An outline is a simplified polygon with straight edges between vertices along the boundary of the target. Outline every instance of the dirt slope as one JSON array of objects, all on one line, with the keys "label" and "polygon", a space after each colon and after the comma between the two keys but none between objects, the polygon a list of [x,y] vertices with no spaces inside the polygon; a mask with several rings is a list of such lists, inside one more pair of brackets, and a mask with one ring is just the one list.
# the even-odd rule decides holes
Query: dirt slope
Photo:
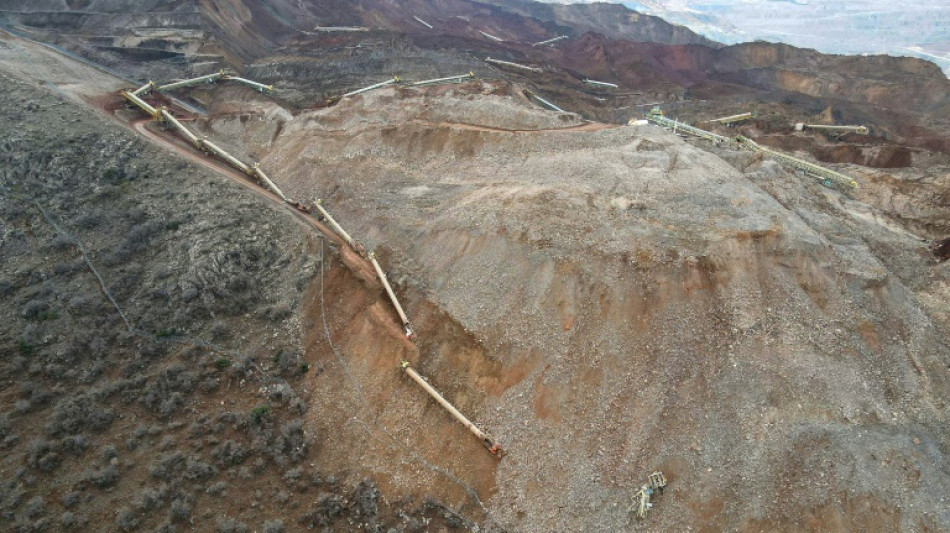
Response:
[{"label": "dirt slope", "polygon": [[[310,453],[333,433],[316,434],[320,413],[309,413],[311,380],[329,379],[321,362],[305,358],[302,313],[309,305],[308,287],[338,260],[334,250],[278,201],[270,202],[233,183],[229,176],[186,161],[120,125],[134,113],[102,114],[121,107],[109,86],[118,82],[89,67],[49,55],[47,49],[20,39],[0,38],[0,255],[0,449],[0,529],[7,531],[245,531],[252,528],[273,533],[317,526],[324,527],[457,527],[465,522],[435,498],[387,502],[367,471],[349,475],[350,462],[326,469]],[[359,282],[356,288],[375,298],[380,288]]]},{"label": "dirt slope", "polygon": [[[273,409],[274,421],[254,409],[267,390],[243,394],[224,413],[189,380],[162,385],[185,370],[244,379],[252,365],[221,369],[207,353],[173,352],[126,395],[136,416],[157,418],[174,443],[155,442],[113,465],[132,473],[118,483],[154,476],[142,465],[190,438],[174,421],[177,394],[204,406],[191,418],[196,432],[218,420],[222,427],[168,468],[196,478],[168,488],[157,508],[145,493],[120,517],[108,517],[110,500],[72,458],[55,474],[42,469],[71,452],[76,435],[45,434],[25,421],[55,418],[57,407],[33,385],[6,392],[7,470],[18,467],[3,499],[6,522],[42,530],[62,511],[53,497],[66,489],[96,493],[94,518],[174,528],[173,500],[204,507],[200,527],[227,528],[226,514],[251,524],[270,503],[288,523],[406,528],[454,526],[523,531],[720,530],[763,531],[950,530],[947,401],[950,390],[950,263],[937,263],[925,240],[945,238],[947,225],[946,80],[923,61],[832,57],[759,42],[725,49],[616,40],[538,15],[500,16],[498,8],[461,1],[396,3],[367,1],[355,3],[198,3],[199,22],[191,3],[141,5],[133,31],[170,31],[172,38],[156,45],[167,57],[140,42],[100,43],[85,51],[132,71],[170,77],[231,64],[264,81],[280,81],[275,101],[226,84],[188,92],[212,112],[191,124],[240,156],[254,158],[294,199],[322,198],[352,234],[380,256],[419,332],[415,345],[404,341],[378,285],[327,257],[315,241],[282,255],[277,249],[296,239],[266,213],[251,211],[209,240],[200,232],[181,236],[181,244],[219,249],[239,236],[249,249],[248,268],[260,278],[276,263],[280,279],[230,286],[227,257],[184,254],[172,236],[157,238],[182,265],[189,283],[206,287],[199,309],[217,317],[232,296],[252,309],[224,325],[259,342],[249,360],[281,367],[294,396]],[[857,177],[863,188],[849,197],[747,152],[691,144],[657,129],[585,122],[583,117],[607,117],[621,124],[656,99],[690,119],[758,109],[758,119],[723,134],[749,134]],[[30,250],[30,263],[3,287],[19,314],[4,333],[4,350],[18,356],[4,371],[7,382],[47,372],[51,389],[59,354],[46,332],[50,310],[28,303],[62,289],[27,273],[44,268],[41,221],[13,213],[4,254]],[[30,159],[31,142],[55,154],[54,125],[75,120],[64,112],[48,116],[37,131],[6,146],[7,158],[53,195],[70,192],[57,184],[74,168],[98,168],[102,159]],[[56,60],[37,55],[39,76],[17,59],[15,46],[5,48],[0,68],[98,107],[115,110],[113,83],[81,70],[54,76]],[[498,462],[395,370],[400,360],[408,359],[458,406],[511,450]],[[399,73],[419,78],[471,70],[481,79],[456,86],[389,88],[327,106],[324,97]],[[65,19],[82,33],[109,27],[108,18],[18,7],[24,13],[4,15],[34,28],[57,28]],[[664,470],[672,483],[644,524],[631,519],[629,498],[648,472]],[[859,140],[791,133],[791,123],[815,119],[868,123],[874,135]],[[167,175],[120,189],[158,202],[152,215],[209,207],[162,193]],[[191,317],[184,284],[158,310],[199,334],[212,334],[208,316]],[[476,32],[496,23],[508,39],[578,32],[556,48],[492,42]],[[253,467],[212,463],[202,455],[228,438],[254,452]],[[488,54],[539,65],[544,72],[528,76],[484,65]],[[292,358],[274,355],[272,320],[301,346]],[[62,392],[109,399],[116,371],[93,387],[81,382]],[[114,274],[130,279],[158,270],[164,262],[153,255]],[[84,234],[114,248],[126,216],[118,210],[108,232]],[[30,114],[20,90],[11,99],[11,136]],[[545,112],[525,97],[528,87],[576,113]],[[310,24],[367,24],[367,32],[314,33]],[[226,220],[235,194],[229,188],[213,205],[216,223]],[[586,75],[623,83],[621,91],[599,91],[582,84]],[[125,364],[139,346],[119,338],[112,365]],[[135,144],[119,150],[130,176],[139,165]],[[78,204],[106,205],[86,181]],[[144,315],[148,285],[127,293]],[[218,36],[206,47],[192,48],[201,30]],[[439,24],[431,33],[411,17],[413,13]],[[106,431],[91,437],[104,444],[123,441]],[[84,122],[75,143],[101,126]],[[305,426],[314,440],[293,441]],[[129,4],[94,2],[115,11]],[[22,176],[4,176],[11,191]]]},{"label": "dirt slope", "polygon": [[[515,132],[475,130],[459,123],[509,126],[513,116],[523,117],[526,131],[545,114],[509,97],[488,95],[476,84],[431,96],[422,91],[381,91],[296,117],[285,126],[264,160],[297,196],[320,195],[366,246],[381,248],[420,331],[419,353],[379,344],[359,326],[375,312],[368,306],[338,338],[378,416],[406,432],[430,431],[413,449],[435,461],[441,459],[478,491],[492,521],[515,530],[614,530],[634,527],[627,512],[632,491],[648,472],[661,468],[674,480],[648,527],[724,530],[913,529],[950,527],[945,505],[949,482],[945,426],[949,391],[947,315],[922,300],[946,286],[947,266],[934,263],[922,242],[887,221],[877,209],[824,188],[768,162],[746,161],[747,173],[654,127],[580,131]],[[436,410],[398,424],[397,420],[422,408],[387,401],[399,357],[408,357],[458,404],[496,434],[512,450],[492,474],[490,464],[457,462],[455,447],[477,449]],[[361,455],[362,465],[391,479],[395,494],[416,490],[389,462]],[[359,427],[338,434],[340,451],[360,446]],[[431,480],[441,492],[453,484]],[[732,161],[748,156],[723,152]]]}]

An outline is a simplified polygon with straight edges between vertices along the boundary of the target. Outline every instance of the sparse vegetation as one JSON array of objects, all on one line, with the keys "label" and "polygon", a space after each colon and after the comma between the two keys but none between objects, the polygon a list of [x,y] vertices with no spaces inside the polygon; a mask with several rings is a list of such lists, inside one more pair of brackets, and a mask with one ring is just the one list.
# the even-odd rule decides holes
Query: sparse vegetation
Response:
[{"label": "sparse vegetation", "polygon": [[227,516],[217,517],[216,524],[216,533],[248,533],[248,526],[244,523],[236,519]]},{"label": "sparse vegetation", "polygon": [[[810,498],[808,521],[840,516],[836,501],[859,513],[877,504],[864,496],[886,490],[892,516],[917,518],[906,502],[933,502],[947,482],[939,467],[916,481],[914,469],[944,457],[938,426],[947,361],[934,356],[933,330],[944,327],[913,303],[927,298],[928,275],[946,279],[916,256],[907,281],[887,264],[884,278],[854,275],[876,243],[855,223],[827,228],[829,218],[885,219],[888,209],[864,211],[868,197],[912,206],[914,194],[942,177],[863,172],[874,184],[856,197],[814,204],[793,178],[742,173],[668,135],[637,128],[594,129],[576,116],[530,109],[517,86],[497,77],[433,89],[394,89],[343,102],[338,110],[309,111],[273,138],[247,125],[248,152],[276,163],[307,153],[307,164],[290,173],[294,190],[331,195],[345,222],[377,249],[420,327],[419,355],[448,397],[479,421],[495,423],[523,449],[500,464],[496,497],[491,458],[466,459],[479,445],[416,426],[447,418],[386,361],[406,351],[376,333],[400,335],[381,315],[387,302],[340,266],[341,249],[304,234],[295,221],[219,177],[112,125],[116,81],[73,65],[60,70],[110,112],[108,121],[43,88],[64,76],[45,76],[50,50],[28,68],[10,69],[11,59],[33,44],[10,40],[0,67],[0,374],[7,400],[0,426],[5,467],[0,486],[0,531],[238,531],[476,529],[462,513],[483,517],[472,490],[507,523],[568,530],[589,526],[619,532],[635,525],[615,522],[643,468],[671,468],[699,490],[724,484],[703,473],[708,465],[739,479],[755,505],[704,506],[681,500],[683,483],[659,501],[657,529],[701,513],[710,529],[768,528],[777,510],[761,481],[776,474],[747,458],[808,468],[782,470],[783,498]],[[207,68],[222,49],[252,75],[290,75],[277,103],[297,113],[314,78],[333,90],[398,66],[428,76],[466,66],[494,45],[465,36],[463,55],[446,36],[462,18],[426,37],[401,38],[396,30],[292,38],[267,34],[299,2],[229,20],[241,8],[195,17],[216,3],[129,3],[119,18],[107,2],[70,1],[55,9],[90,9],[84,16],[7,9],[2,16],[39,34],[46,20],[75,25],[61,39],[96,30],[94,45],[72,47],[84,54],[108,54],[112,65],[132,65],[121,35],[110,45],[110,23],[169,25],[170,31],[142,42],[139,54],[198,49],[175,40],[181,30],[208,38],[200,56],[133,65],[168,80]],[[848,79],[811,79],[808,64],[821,59],[783,47],[777,60],[758,53],[742,84],[724,78],[719,65],[743,65],[742,47],[706,50],[694,45],[665,58],[660,46],[621,42],[569,22],[531,21],[530,33],[557,31],[573,35],[572,42],[529,52],[549,72],[517,81],[592,113],[635,114],[639,102],[662,100],[713,112],[718,90],[730,93],[730,105],[752,103],[759,86],[780,78],[815,91],[835,90],[835,113],[874,118],[873,106],[846,102],[854,86],[886,103],[890,91]],[[385,498],[371,478],[352,484],[359,472],[384,472],[394,456],[386,486],[427,487],[454,500],[451,506]],[[637,86],[573,95],[586,68],[621,78],[633,64]],[[270,54],[294,53],[294,61],[256,57],[258,44],[218,43],[230,32],[207,31],[208,20],[243,27]],[[812,450],[832,450],[857,427],[878,457],[856,444],[829,462],[807,464]],[[840,402],[826,374],[841,374],[858,385]],[[262,125],[286,122],[288,113],[262,100]],[[869,139],[867,151],[882,151],[902,129],[881,126],[889,138]],[[737,242],[734,233],[771,227],[776,236]],[[820,98],[786,91],[769,101],[800,98],[821,113]],[[302,131],[314,136],[304,150],[280,143]],[[358,136],[333,131],[331,143],[310,142],[340,126],[358,125]],[[501,8],[483,8],[474,21],[489,29]],[[736,508],[754,509],[761,521],[732,522]],[[544,134],[494,130],[542,127],[575,130]],[[347,2],[338,2],[339,20],[360,23]],[[511,15],[500,30],[512,35],[527,16]],[[776,437],[795,449],[789,460],[767,442]],[[604,52],[590,65],[575,61],[578,50]],[[920,433],[924,442],[902,457],[909,432]],[[925,89],[934,83],[917,68],[906,76]],[[199,97],[240,94],[201,86]],[[946,113],[934,103],[931,124],[942,124]],[[422,124],[463,116],[465,125]],[[910,528],[941,530],[926,517]],[[192,123],[198,128],[216,128],[213,116]],[[310,41],[333,49],[292,50]],[[349,445],[362,461],[343,463]],[[709,71],[689,70],[718,56]],[[866,369],[851,364],[873,352]],[[571,72],[558,71],[559,61],[573,61]],[[506,44],[507,57],[526,53]],[[849,328],[870,316],[861,333]],[[923,148],[910,161],[931,157]],[[902,306],[881,304],[896,295]]]},{"label": "sparse vegetation", "polygon": [[137,528],[141,520],[131,508],[127,507],[123,507],[116,512],[115,524],[123,531],[131,531]]},{"label": "sparse vegetation", "polygon": [[17,350],[21,355],[28,356],[33,354],[36,350],[35,346],[21,339],[17,341]]},{"label": "sparse vegetation", "polygon": [[250,419],[253,423],[257,425],[261,425],[268,417],[270,413],[270,405],[259,405],[251,410],[250,415]]},{"label": "sparse vegetation", "polygon": [[263,533],[284,533],[285,529],[283,521],[278,519],[279,520],[268,520],[264,522],[262,530]]},{"label": "sparse vegetation", "polygon": [[212,450],[211,455],[219,466],[227,467],[239,464],[243,462],[247,455],[243,447],[234,441],[229,439],[219,445]]},{"label": "sparse vegetation", "polygon": [[188,501],[182,498],[178,498],[171,502],[169,509],[169,520],[176,523],[184,523],[188,521],[191,516],[192,511],[192,507]]},{"label": "sparse vegetation", "polygon": [[88,472],[85,478],[95,486],[102,489],[111,487],[115,485],[119,478],[119,472],[116,464],[110,464],[99,469]]},{"label": "sparse vegetation", "polygon": [[71,398],[67,398],[58,403],[54,408],[46,427],[46,431],[50,436],[68,435],[78,433],[84,430],[101,431],[107,428],[115,418],[112,411],[100,406],[95,399],[86,394],[81,394]]}]

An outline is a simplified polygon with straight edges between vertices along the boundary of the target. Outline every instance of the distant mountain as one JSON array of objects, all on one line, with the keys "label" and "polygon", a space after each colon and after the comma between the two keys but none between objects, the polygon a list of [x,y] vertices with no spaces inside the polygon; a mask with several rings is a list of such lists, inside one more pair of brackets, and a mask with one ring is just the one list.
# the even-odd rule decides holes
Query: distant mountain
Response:
[{"label": "distant mountain", "polygon": [[721,44],[703,36],[680,24],[672,24],[662,18],[630,10],[616,2],[540,2],[533,0],[478,0],[478,3],[495,5],[508,12],[550,23],[577,31],[593,31],[614,39],[622,39],[639,42],[652,42],[668,44],[698,44],[717,47]]},{"label": "distant mountain", "polygon": [[[938,64],[946,73],[950,73],[950,0],[910,0],[902,2],[879,0],[701,0],[637,0],[633,1],[615,1],[640,12],[661,17],[675,24],[681,24],[710,39],[728,44],[756,40],[782,42],[796,46],[816,49],[825,53],[906,55],[924,58]],[[554,3],[595,3],[589,1],[541,0]]]}]

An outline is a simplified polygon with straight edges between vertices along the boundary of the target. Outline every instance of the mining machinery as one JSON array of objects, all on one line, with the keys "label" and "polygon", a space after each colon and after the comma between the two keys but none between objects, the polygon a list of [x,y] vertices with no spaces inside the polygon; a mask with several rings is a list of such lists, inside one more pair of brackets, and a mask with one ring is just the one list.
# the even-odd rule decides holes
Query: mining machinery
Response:
[{"label": "mining machinery", "polygon": [[475,76],[474,72],[470,71],[469,73],[460,75],[419,81],[411,83],[410,85],[415,87],[420,86],[443,83],[460,83],[465,79],[474,78]]},{"label": "mining machinery", "polygon": [[673,133],[682,132],[717,143],[730,144],[734,141],[726,137],[698,128],[689,125],[666,117],[663,112],[659,107],[655,107],[644,117],[649,121],[673,131]]},{"label": "mining machinery", "polygon": [[861,125],[828,125],[810,124],[798,123],[794,127],[795,131],[802,131],[806,129],[827,131],[833,133],[854,133],[862,135],[868,135],[868,127]]},{"label": "mining machinery", "polygon": [[490,57],[485,59],[486,62],[497,65],[511,67],[532,72],[539,73],[544,72],[541,68],[529,66],[517,63],[501,60],[494,59]]},{"label": "mining machinery", "polygon": [[419,374],[413,369],[407,361],[402,361],[398,367],[422,388],[457,420],[479,439],[491,455],[501,458],[505,455],[505,450],[492,436],[479,428],[466,417],[448,401]]},{"label": "mining machinery", "polygon": [[727,125],[751,119],[757,116],[757,113],[753,111],[754,112],[749,112],[738,114],[702,121],[705,123],[717,123]]},{"label": "mining machinery", "polygon": [[740,135],[736,138],[740,144],[755,151],[761,152],[774,158],[780,162],[808,174],[823,180],[825,186],[837,185],[846,189],[858,189],[858,184],[853,178],[810,162],[802,160],[775,150],[762,146],[748,138]]},{"label": "mining machinery", "polygon": [[667,484],[667,480],[663,473],[659,471],[655,471],[649,475],[646,483],[641,486],[639,490],[634,494],[632,510],[634,510],[638,519],[644,519],[647,513],[653,506],[651,499],[655,493],[662,493]]},{"label": "mining machinery", "polygon": [[385,273],[376,259],[375,252],[369,252],[369,259],[374,268],[403,324],[406,339],[411,339],[414,333],[410,322],[406,314],[396,296],[391,286]]},{"label": "mining machinery", "polygon": [[391,79],[378,83],[359,89],[346,93],[341,97],[347,97],[356,95],[360,94],[379,88],[389,85],[399,83],[402,79],[398,76],[393,76]]},{"label": "mining machinery", "polygon": [[523,92],[529,97],[534,99],[546,107],[554,111],[566,113],[566,111],[558,106],[547,100],[541,97],[535,93],[527,89]]}]

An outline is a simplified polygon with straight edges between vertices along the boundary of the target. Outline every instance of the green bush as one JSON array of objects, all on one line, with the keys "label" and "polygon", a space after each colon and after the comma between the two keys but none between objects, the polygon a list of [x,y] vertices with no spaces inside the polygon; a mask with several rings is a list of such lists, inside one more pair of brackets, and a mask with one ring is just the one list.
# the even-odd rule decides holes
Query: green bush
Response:
[{"label": "green bush", "polygon": [[260,425],[270,414],[270,406],[265,404],[264,405],[260,405],[252,409],[250,413],[250,418],[253,423]]},{"label": "green bush", "polygon": [[35,351],[35,347],[29,343],[21,339],[17,343],[17,348],[20,354],[25,355],[32,355]]}]

